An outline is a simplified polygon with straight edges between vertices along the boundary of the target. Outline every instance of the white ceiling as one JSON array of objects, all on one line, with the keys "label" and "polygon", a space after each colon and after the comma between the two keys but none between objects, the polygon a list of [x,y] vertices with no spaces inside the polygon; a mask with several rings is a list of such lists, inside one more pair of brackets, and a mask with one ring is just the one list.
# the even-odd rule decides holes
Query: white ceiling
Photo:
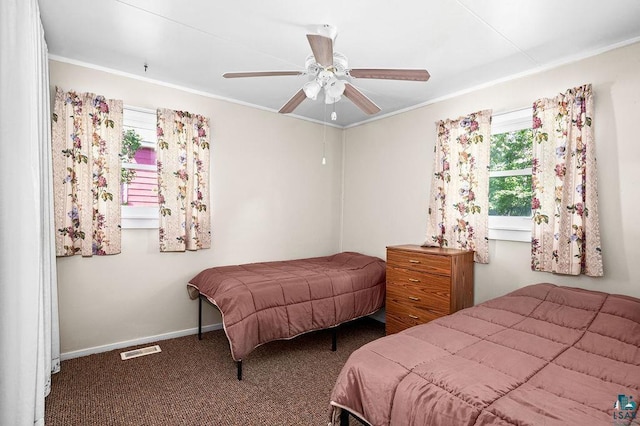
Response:
[{"label": "white ceiling", "polygon": [[[352,83],[383,109],[376,117],[418,105],[487,83],[582,58],[618,45],[640,40],[640,0],[348,0],[305,1],[301,0],[244,1],[172,0],[39,0],[49,54],[192,89],[276,111],[308,80],[306,76],[223,79],[223,72],[289,70],[304,71],[304,60],[311,52],[305,34],[316,33],[319,25],[328,24],[338,27],[335,49],[348,57],[350,68],[426,68],[432,76],[428,82],[351,79]],[[371,119],[344,97],[336,106],[339,127]],[[294,115],[321,121],[331,113],[333,106],[325,106],[320,97],[316,101],[306,100],[294,111]]]}]

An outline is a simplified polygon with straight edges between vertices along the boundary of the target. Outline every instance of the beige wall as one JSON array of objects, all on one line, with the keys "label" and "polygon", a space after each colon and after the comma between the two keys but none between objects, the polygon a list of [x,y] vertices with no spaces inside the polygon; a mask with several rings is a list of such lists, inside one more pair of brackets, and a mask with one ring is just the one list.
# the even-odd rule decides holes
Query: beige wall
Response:
[{"label": "beige wall", "polygon": [[640,209],[640,138],[639,134],[640,98],[640,44],[635,44],[555,69],[503,83],[391,117],[346,130],[344,193],[344,228],[342,248],[384,257],[386,245],[425,242],[428,199],[437,121],[484,109],[493,109],[494,114],[530,106],[535,99],[549,97],[581,84],[592,83],[595,94],[595,135],[597,148],[601,229],[605,268],[605,278],[569,277],[530,271],[530,248],[529,243],[490,241],[491,264],[475,266],[475,300],[480,302],[531,283],[546,282],[626,294],[640,297],[640,226],[634,220]]},{"label": "beige wall", "polygon": [[[59,258],[57,262],[60,314],[61,352],[66,353],[194,328],[197,324],[197,302],[188,298],[185,285],[190,278],[204,268],[219,265],[326,255],[339,250],[342,167],[342,130],[327,127],[327,166],[322,166],[322,125],[142,81],[56,61],[50,61],[51,85],[67,90],[87,91],[122,100],[127,105],[153,109],[163,107],[198,113],[210,117],[212,132],[211,182],[212,186],[212,248],[196,252],[178,253],[158,253],[157,230],[123,230],[122,253],[118,255],[88,258]],[[205,324],[220,323],[220,316],[214,308],[206,306]]]},{"label": "beige wall", "polygon": [[[476,303],[534,282],[548,282],[640,296],[640,228],[631,221],[640,209],[638,169],[640,154],[637,119],[640,110],[640,43],[568,65],[497,85],[343,131],[328,127],[328,166],[321,166],[321,125],[133,79],[55,61],[50,62],[51,84],[67,89],[92,92],[123,100],[128,105],[149,108],[165,107],[190,111],[211,117],[213,133],[212,160],[213,248],[192,253],[158,253],[156,230],[123,230],[123,254],[105,257],[57,259],[62,353],[66,353],[189,329],[197,326],[197,302],[188,299],[184,284],[204,267],[228,264],[323,255],[344,249],[385,257],[386,245],[424,242],[426,230],[426,218],[436,121],[488,108],[497,113],[528,106],[537,98],[550,96],[580,84],[592,83],[595,91],[595,125],[599,171],[600,212],[606,276],[600,279],[564,277],[530,271],[528,243],[490,241],[490,265],[476,265]],[[219,323],[220,317],[213,308],[206,307],[205,324]],[[341,205],[341,185],[345,190]],[[344,182],[342,175],[344,147]]]}]

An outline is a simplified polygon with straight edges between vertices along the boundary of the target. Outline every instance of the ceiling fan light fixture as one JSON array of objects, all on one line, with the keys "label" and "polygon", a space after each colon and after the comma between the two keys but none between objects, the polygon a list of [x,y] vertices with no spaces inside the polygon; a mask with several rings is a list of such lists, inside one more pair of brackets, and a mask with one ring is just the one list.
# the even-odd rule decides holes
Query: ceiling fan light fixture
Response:
[{"label": "ceiling fan light fixture", "polygon": [[314,100],[316,100],[317,96],[321,89],[321,85],[315,80],[313,80],[308,82],[303,86],[303,90],[307,98]]}]

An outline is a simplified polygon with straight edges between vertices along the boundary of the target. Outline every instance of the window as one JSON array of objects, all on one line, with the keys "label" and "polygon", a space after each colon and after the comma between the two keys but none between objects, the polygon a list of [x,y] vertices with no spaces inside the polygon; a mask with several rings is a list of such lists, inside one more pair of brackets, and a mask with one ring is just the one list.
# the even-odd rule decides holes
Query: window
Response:
[{"label": "window", "polygon": [[124,135],[121,153],[122,165],[121,175],[122,223],[122,228],[158,228],[158,202],[156,150],[157,141],[156,130],[156,111],[126,106],[123,110],[123,129]]},{"label": "window", "polygon": [[533,137],[532,128],[532,108],[525,109],[498,115],[492,117],[492,129],[489,174],[489,239],[496,239],[518,241],[530,241],[531,236],[531,206],[532,188],[531,190]]}]

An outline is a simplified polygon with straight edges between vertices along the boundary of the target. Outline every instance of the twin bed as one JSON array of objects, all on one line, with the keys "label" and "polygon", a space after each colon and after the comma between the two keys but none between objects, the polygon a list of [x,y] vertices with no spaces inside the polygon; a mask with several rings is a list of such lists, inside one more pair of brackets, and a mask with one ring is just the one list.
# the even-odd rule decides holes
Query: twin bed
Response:
[{"label": "twin bed", "polygon": [[222,315],[224,329],[230,344],[231,354],[237,364],[238,380],[242,379],[242,360],[259,345],[279,339],[290,339],[306,332],[330,328],[334,328],[333,349],[335,351],[335,328],[342,323],[374,313],[383,306],[385,295],[385,262],[379,258],[351,252],[347,252],[324,257],[208,268],[189,281],[188,288],[191,299],[199,298],[199,336],[201,328],[202,300],[207,300],[218,308]]},{"label": "twin bed", "polygon": [[[348,425],[350,416],[371,425],[596,425],[601,424],[610,426],[640,424],[637,405],[640,398],[640,299],[549,284],[535,284],[461,311],[374,341],[355,351],[343,367],[331,395],[330,426]],[[238,380],[242,372],[242,361],[256,346],[278,339],[288,339],[309,331],[335,327],[340,324],[375,312],[382,306],[385,294],[385,263],[380,259],[355,253],[341,253],[326,257],[213,268],[203,271],[191,280],[188,287],[192,298],[207,300],[220,308],[233,359],[238,362]]]}]

